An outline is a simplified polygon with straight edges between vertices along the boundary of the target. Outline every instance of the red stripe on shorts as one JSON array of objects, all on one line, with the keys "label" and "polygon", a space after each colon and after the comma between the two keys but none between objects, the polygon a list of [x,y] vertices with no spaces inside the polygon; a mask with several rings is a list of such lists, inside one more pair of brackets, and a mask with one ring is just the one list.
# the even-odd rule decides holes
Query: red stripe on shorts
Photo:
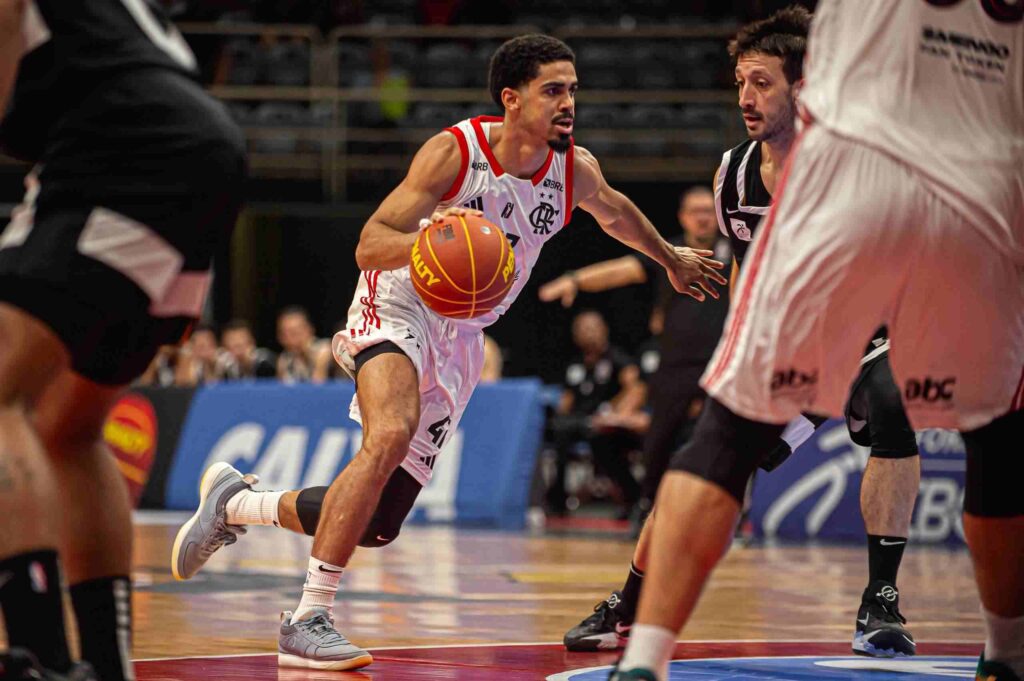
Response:
[{"label": "red stripe on shorts", "polygon": [[760,271],[766,250],[766,243],[771,234],[788,179],[801,140],[809,125],[801,131],[796,139],[779,181],[776,196],[764,225],[760,230],[761,243],[750,266],[751,270],[744,282],[745,286],[739,293],[739,302],[727,335],[723,352],[717,364],[713,367],[706,383],[710,393],[713,389],[732,359],[741,330],[746,320],[753,287]]}]

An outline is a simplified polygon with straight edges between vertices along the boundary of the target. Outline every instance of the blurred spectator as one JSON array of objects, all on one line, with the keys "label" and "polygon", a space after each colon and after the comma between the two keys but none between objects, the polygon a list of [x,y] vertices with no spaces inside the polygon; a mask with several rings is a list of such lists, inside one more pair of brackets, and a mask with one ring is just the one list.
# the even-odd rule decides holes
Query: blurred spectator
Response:
[{"label": "blurred spectator", "polygon": [[578,443],[585,442],[590,448],[596,469],[606,474],[620,489],[624,505],[622,516],[626,516],[640,495],[640,487],[632,475],[627,455],[638,443],[631,430],[608,424],[616,418],[607,414],[622,414],[636,411],[644,401],[644,388],[639,378],[639,369],[633,359],[608,342],[608,326],[597,311],[580,312],[573,322],[573,339],[581,354],[567,367],[562,398],[550,426],[557,453],[556,476],[547,494],[549,509],[557,514],[567,511],[565,481],[567,464],[573,449]]},{"label": "blurred spectator", "polygon": [[265,348],[257,347],[251,326],[246,320],[234,319],[224,326],[221,335],[221,341],[225,349],[231,356],[233,360],[226,375],[226,380],[235,380],[276,378],[277,374],[276,357],[273,352]]},{"label": "blurred spectator", "polygon": [[283,349],[278,359],[278,377],[284,382],[308,382],[321,383],[327,380],[329,368],[333,360],[329,341],[315,337],[314,329],[304,308],[291,305],[280,312],[277,322],[277,338]]},{"label": "blurred spectator", "polygon": [[176,379],[180,350],[177,346],[171,345],[160,346],[160,348],[142,376],[136,381],[136,385],[165,387],[174,385]]},{"label": "blurred spectator", "polygon": [[484,335],[484,359],[480,381],[482,383],[494,383],[500,381],[502,377],[504,360],[501,348],[491,336]]},{"label": "blurred spectator", "polygon": [[179,385],[192,386],[213,383],[223,380],[229,372],[234,360],[231,354],[219,347],[214,329],[208,324],[200,323],[194,326],[190,340],[183,346],[177,363],[175,383]]},{"label": "blurred spectator", "polygon": [[[704,394],[699,385],[699,379],[718,342],[728,310],[728,290],[719,286],[720,298],[699,302],[675,291],[660,265],[639,253],[595,264],[561,276],[541,287],[538,295],[545,301],[560,300],[564,306],[572,305],[579,291],[596,292],[629,285],[649,282],[657,284],[656,301],[651,318],[651,331],[659,340],[644,345],[642,357],[643,372],[650,399],[650,416],[644,447],[645,474],[642,506],[649,507],[672,453],[688,439],[703,403]],[[714,251],[716,259],[730,264],[732,256],[728,240],[719,234],[712,191],[705,186],[695,186],[681,194],[677,215],[683,233],[669,240],[674,245]],[[637,414],[633,423],[642,422],[646,416]]]}]

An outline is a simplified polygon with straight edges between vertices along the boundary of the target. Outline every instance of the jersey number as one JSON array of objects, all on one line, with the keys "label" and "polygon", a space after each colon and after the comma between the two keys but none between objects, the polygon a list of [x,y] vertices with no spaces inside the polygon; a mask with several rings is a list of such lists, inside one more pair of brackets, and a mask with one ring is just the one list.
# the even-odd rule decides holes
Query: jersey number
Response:
[{"label": "jersey number", "polygon": [[440,449],[443,445],[448,433],[448,428],[451,422],[450,416],[447,416],[442,419],[430,425],[427,429],[435,446]]},{"label": "jersey number", "polygon": [[[986,14],[996,21],[1002,23],[1016,23],[1024,20],[1024,3],[1019,0],[980,0],[981,5]],[[941,7],[951,6],[957,4],[963,0],[925,0],[928,4]]]},{"label": "jersey number", "polygon": [[172,25],[163,25],[146,0],[121,0],[122,3],[148,38],[160,49],[183,67],[189,70],[196,70],[196,61],[192,52],[176,27]]}]

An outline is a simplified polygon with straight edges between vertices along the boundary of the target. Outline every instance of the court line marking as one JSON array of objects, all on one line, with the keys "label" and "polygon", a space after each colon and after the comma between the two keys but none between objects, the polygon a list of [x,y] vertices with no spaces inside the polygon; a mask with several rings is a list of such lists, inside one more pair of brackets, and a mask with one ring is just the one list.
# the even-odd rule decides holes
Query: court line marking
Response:
[{"label": "court line marking", "polygon": [[[517,647],[529,646],[538,647],[563,647],[563,643],[551,642],[500,642],[492,643],[441,644],[437,645],[410,645],[375,647],[371,646],[366,650],[377,651],[447,649],[458,648]],[[768,643],[791,644],[795,643],[818,644],[849,644],[849,639],[814,640],[800,639],[699,639],[695,640],[677,640],[676,644],[745,644],[750,643],[761,644]],[[184,656],[176,657],[140,658],[132,660],[136,662],[152,662],[181,660],[276,656],[278,653],[261,653],[255,652],[215,655]],[[916,643],[928,645],[971,645],[974,643],[961,640],[920,640]],[[821,657],[812,655],[808,656],[785,656],[788,657]],[[713,658],[717,659],[746,659],[744,658]]]},{"label": "court line marking", "polygon": [[[600,665],[592,667],[569,670],[547,676],[544,681],[569,681],[577,675],[599,671],[611,670],[614,665]],[[771,656],[754,656],[748,657],[706,658],[695,658],[683,660],[670,660],[670,662],[704,662],[715,661],[735,662],[756,659],[764,659]],[[785,655],[777,657],[784,659],[820,659],[828,656],[816,655]],[[957,655],[925,655],[920,657],[927,658],[962,657],[973,658],[973,656]],[[852,653],[847,657],[855,659],[871,661],[869,659]],[[915,659],[917,656],[909,658],[890,658],[895,661]]]}]

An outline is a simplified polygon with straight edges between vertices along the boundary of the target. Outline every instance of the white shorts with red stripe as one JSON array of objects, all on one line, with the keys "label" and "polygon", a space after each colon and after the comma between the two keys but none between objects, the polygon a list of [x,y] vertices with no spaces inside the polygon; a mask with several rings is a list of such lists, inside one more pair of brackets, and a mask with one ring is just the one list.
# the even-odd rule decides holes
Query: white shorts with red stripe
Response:
[{"label": "white shorts with red stripe", "polygon": [[1024,265],[1013,261],[999,244],[990,243],[976,224],[984,216],[960,214],[943,201],[942,194],[919,173],[883,152],[838,136],[815,124],[800,137],[781,181],[776,204],[756,236],[737,285],[725,333],[701,381],[708,393],[743,417],[782,424],[802,412],[840,416],[865,345],[879,327],[887,324],[891,341],[891,365],[913,427],[973,430],[1008,412],[1024,407]]},{"label": "white shorts with red stripe", "polygon": [[[414,364],[420,379],[420,415],[419,426],[402,467],[424,486],[429,482],[437,455],[456,430],[470,398],[479,380],[483,362],[483,333],[479,330],[459,325],[430,311],[422,305],[409,280],[408,269],[363,272],[349,310],[346,328],[334,336],[332,345],[335,361],[354,376],[356,354],[372,346],[389,340],[399,347]],[[350,416],[359,423],[363,422],[355,396],[350,404]]]}]

